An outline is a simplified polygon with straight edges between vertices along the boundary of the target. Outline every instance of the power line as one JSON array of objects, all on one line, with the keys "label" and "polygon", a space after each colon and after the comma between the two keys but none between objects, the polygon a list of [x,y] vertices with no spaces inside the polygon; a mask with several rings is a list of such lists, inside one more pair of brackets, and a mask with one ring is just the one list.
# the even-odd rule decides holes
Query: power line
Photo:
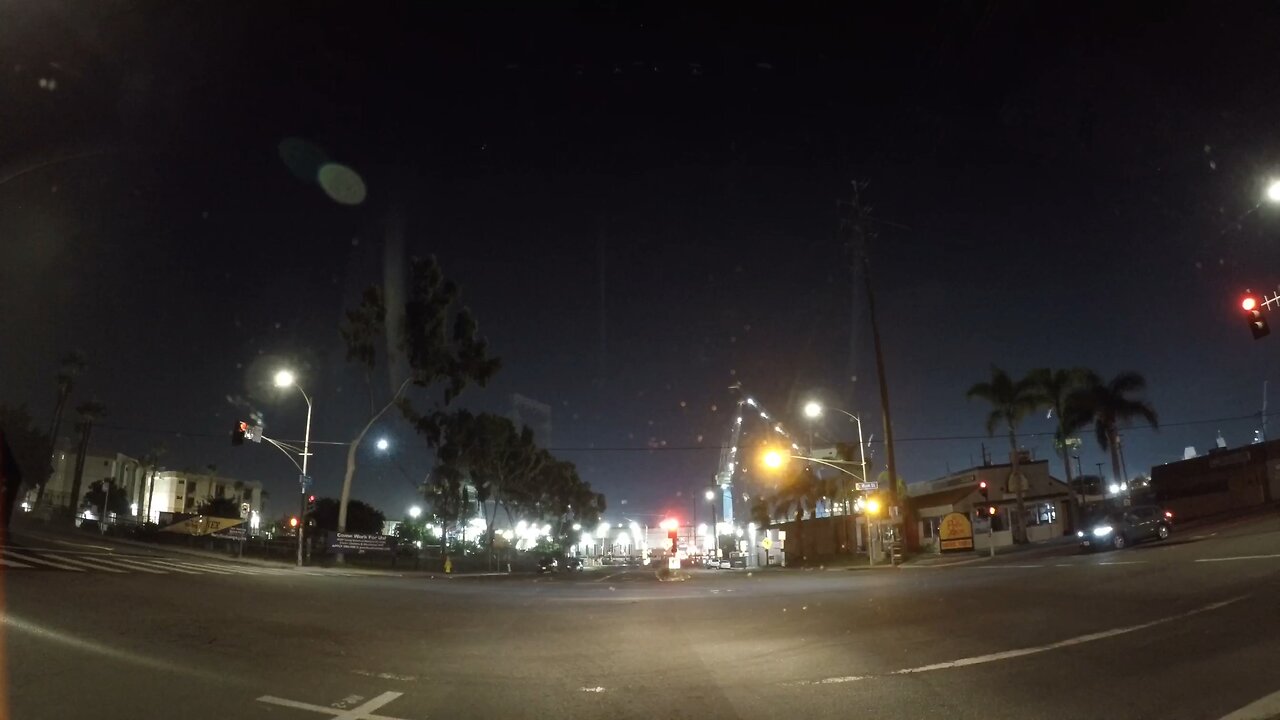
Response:
[{"label": "power line", "polygon": [[[574,446],[545,448],[550,452],[578,453],[597,452],[719,452],[721,447],[712,445],[674,445],[646,446]],[[229,435],[220,433],[189,432],[178,430],[166,430],[108,423],[96,423],[96,427],[141,434],[162,435],[171,437],[226,440]],[[1139,430],[1155,430],[1168,428],[1262,419],[1263,414],[1256,412],[1244,415],[1179,421],[1163,423],[1157,428],[1145,425],[1132,425],[1119,428],[1124,431]],[[991,435],[978,434],[974,435],[955,435],[896,437],[894,442],[935,442],[978,441],[992,439]],[[1017,437],[1023,439],[1053,438],[1057,431],[1018,433]],[[311,440],[311,445],[347,446],[350,442]],[[882,439],[867,440],[867,445],[878,445],[883,443]],[[1078,430],[1082,434],[1092,431],[1094,426],[1090,425]],[[1265,417],[1280,416],[1280,411],[1272,413],[1265,413]],[[301,443],[301,440],[283,440],[282,442]]]}]

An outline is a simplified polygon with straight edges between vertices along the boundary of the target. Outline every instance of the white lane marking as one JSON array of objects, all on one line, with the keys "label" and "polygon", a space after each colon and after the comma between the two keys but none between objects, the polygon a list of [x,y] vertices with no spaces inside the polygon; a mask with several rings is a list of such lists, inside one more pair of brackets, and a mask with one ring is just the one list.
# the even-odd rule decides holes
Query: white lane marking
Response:
[{"label": "white lane marking", "polygon": [[349,709],[343,709],[317,705],[271,696],[260,696],[256,701],[330,715],[336,720],[402,720],[397,718],[373,714],[372,711],[400,697],[402,693],[388,691],[356,707]]},{"label": "white lane marking", "polygon": [[33,566],[28,564],[19,562],[15,560],[0,558],[0,566],[20,568],[32,568]]},{"label": "white lane marking", "polygon": [[1255,701],[1224,716],[1221,720],[1267,720],[1280,716],[1280,690]]},{"label": "white lane marking", "polygon": [[84,568],[76,567],[71,565],[45,559],[41,557],[22,554],[9,549],[5,549],[4,554],[25,561],[71,571],[80,572],[84,572]]},{"label": "white lane marking", "polygon": [[625,574],[626,571],[622,571],[613,573],[597,579],[593,580],[593,582],[600,582]]},{"label": "white lane marking", "polygon": [[1214,558],[1207,558],[1197,559],[1194,561],[1198,563],[1213,562],[1222,562],[1243,560],[1264,559],[1269,559],[1280,558],[1280,554],[1270,554],[1266,555],[1254,555]]},{"label": "white lane marking", "polygon": [[[1249,596],[1243,595],[1223,601],[1212,603],[1186,612],[1131,626],[1117,628],[1079,636],[1044,645],[998,652],[911,668],[900,669],[887,673],[887,676],[924,673],[934,671],[976,665],[1041,653],[1130,633],[1222,608]],[[796,681],[783,684],[806,686],[812,685],[848,683],[877,677],[873,675],[863,676],[840,676],[811,681]]]},{"label": "white lane marking", "polygon": [[1022,564],[1018,565],[1006,564],[997,565],[975,566],[975,569],[1022,569],[1041,568],[1045,565],[1039,564]]},{"label": "white lane marking", "polygon": [[175,572],[185,574],[200,574],[198,571],[179,566],[160,559],[156,559],[149,562],[153,565],[171,572]]},{"label": "white lane marking", "polygon": [[579,688],[580,693],[581,692],[600,693],[604,692],[605,688],[600,686],[594,687],[583,687]]},{"label": "white lane marking", "polygon": [[169,571],[165,569],[158,569],[147,565],[139,561],[117,557],[113,557],[109,562],[121,567],[146,573],[157,574],[168,574]]},{"label": "white lane marking", "polygon": [[128,571],[113,567],[108,567],[98,562],[89,562],[82,560],[54,554],[48,555],[57,561],[82,566],[88,569],[120,574],[127,573]]},{"label": "white lane marking", "polygon": [[155,562],[178,568],[185,568],[199,572],[208,572],[227,575],[233,574],[229,571],[222,570],[211,566],[206,566],[198,564],[172,560],[158,560]]},{"label": "white lane marking", "polygon": [[1140,624],[1097,632],[1066,639],[1044,645],[1005,651],[894,671],[892,675],[910,674],[982,664],[1040,653],[1095,641],[1130,633],[1182,619],[1220,608],[1238,601],[1247,596],[1240,596],[1227,600],[1213,603],[1193,610]]},{"label": "white lane marking", "polygon": [[1097,564],[1101,565],[1125,565],[1146,564],[1148,561],[1104,561]]}]

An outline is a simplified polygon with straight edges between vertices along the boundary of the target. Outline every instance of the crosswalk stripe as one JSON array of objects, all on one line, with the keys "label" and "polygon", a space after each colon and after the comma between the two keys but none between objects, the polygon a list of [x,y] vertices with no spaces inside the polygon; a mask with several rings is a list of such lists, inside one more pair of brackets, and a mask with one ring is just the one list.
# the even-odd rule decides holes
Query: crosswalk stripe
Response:
[{"label": "crosswalk stripe", "polygon": [[173,572],[184,574],[201,574],[197,571],[172,564],[160,559],[151,560],[151,565]]},{"label": "crosswalk stripe", "polygon": [[186,568],[191,571],[196,572],[209,572],[217,574],[233,574],[229,571],[211,566],[206,566],[198,564],[172,560],[158,560],[157,562],[168,566],[172,566],[176,568]]},{"label": "crosswalk stripe", "polygon": [[103,559],[99,561],[130,570],[134,570],[154,574],[168,574],[168,570],[155,568],[138,561],[113,557],[109,560]]},{"label": "crosswalk stripe", "polygon": [[23,563],[11,559],[7,559],[0,557],[0,566],[20,568],[31,568],[34,566]]},{"label": "crosswalk stripe", "polygon": [[76,572],[84,572],[83,568],[36,556],[28,555],[16,552],[10,549],[6,549],[3,551],[6,556],[11,556],[19,560]]},{"label": "crosswalk stripe", "polygon": [[100,564],[87,562],[51,553],[45,555],[57,561],[82,566],[88,569],[120,574],[127,573],[128,571],[112,567],[107,567]]}]

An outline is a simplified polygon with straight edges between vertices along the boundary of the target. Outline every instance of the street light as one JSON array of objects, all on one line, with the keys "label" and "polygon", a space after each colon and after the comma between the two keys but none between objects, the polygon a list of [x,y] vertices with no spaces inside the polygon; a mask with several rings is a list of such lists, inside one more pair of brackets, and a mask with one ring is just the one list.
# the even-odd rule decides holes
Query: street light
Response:
[{"label": "street light", "polygon": [[803,411],[805,416],[810,419],[820,418],[823,413],[822,405],[815,401],[809,401],[804,406]]},{"label": "street light", "polygon": [[1266,195],[1268,200],[1273,203],[1280,203],[1280,180],[1272,180],[1267,188]]},{"label": "street light", "polygon": [[408,513],[411,518],[415,520],[421,516],[422,510],[420,506],[415,505],[408,508]]},{"label": "street light", "polygon": [[[771,449],[764,452],[762,456],[762,461],[767,467],[775,469],[782,467],[786,463],[788,456],[776,450]],[[711,499],[711,491],[708,491],[708,499]]]},{"label": "street light", "polygon": [[385,437],[377,439],[376,446],[377,450],[382,451],[386,451],[389,447],[389,441]]},{"label": "street light", "polygon": [[[281,369],[274,376],[274,384],[280,388],[295,387],[302,395],[307,405],[307,410],[302,457],[301,476],[299,480],[299,497],[300,517],[306,517],[307,498],[306,493],[307,471],[309,456],[309,439],[313,406],[311,398],[307,395],[301,386],[297,384],[295,374],[287,369]],[[296,562],[299,567],[303,566],[304,526],[301,522],[298,527],[297,557]]]}]

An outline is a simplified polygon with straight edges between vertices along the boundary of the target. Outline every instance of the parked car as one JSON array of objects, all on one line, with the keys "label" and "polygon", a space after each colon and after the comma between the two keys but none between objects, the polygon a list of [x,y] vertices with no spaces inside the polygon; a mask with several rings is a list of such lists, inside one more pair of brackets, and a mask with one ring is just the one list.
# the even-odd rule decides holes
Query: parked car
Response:
[{"label": "parked car", "polygon": [[554,556],[542,556],[538,562],[538,571],[540,574],[545,573],[553,573],[559,571],[559,562]]},{"label": "parked car", "polygon": [[560,567],[567,572],[582,572],[586,568],[582,558],[576,557],[565,557],[560,563]]},{"label": "parked car", "polygon": [[1086,550],[1096,550],[1105,548],[1122,549],[1132,544],[1151,539],[1165,540],[1172,532],[1173,514],[1157,506],[1151,505],[1139,505],[1105,512],[1085,521],[1077,532],[1081,547]]}]

